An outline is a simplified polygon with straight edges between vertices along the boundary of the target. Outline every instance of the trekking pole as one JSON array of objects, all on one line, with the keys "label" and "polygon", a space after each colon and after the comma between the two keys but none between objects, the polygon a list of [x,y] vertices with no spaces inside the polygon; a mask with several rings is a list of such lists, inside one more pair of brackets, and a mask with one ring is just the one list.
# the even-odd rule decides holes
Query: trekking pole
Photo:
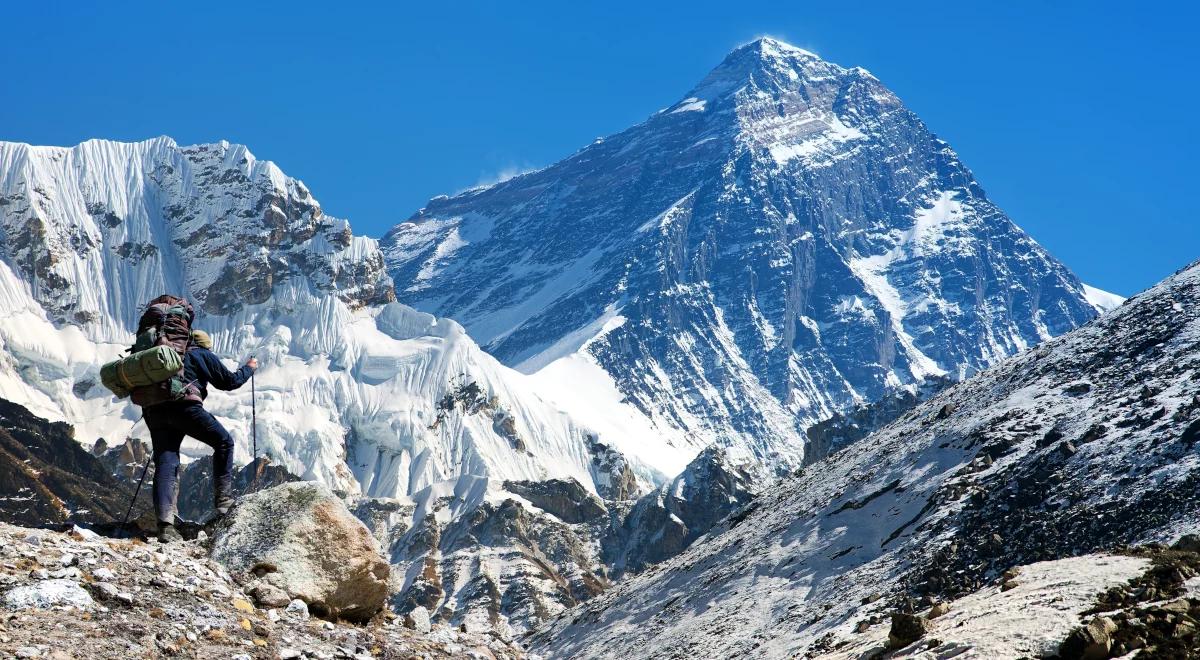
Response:
[{"label": "trekking pole", "polygon": [[[148,471],[150,464],[153,459],[153,452],[151,451],[149,456],[143,469],[133,496],[122,521],[122,530],[127,523],[133,507],[139,494],[143,483]],[[134,423],[134,427],[143,420],[144,414]]]},{"label": "trekking pole", "polygon": [[256,398],[255,375],[257,369],[251,374],[252,394],[252,441],[253,451],[252,462],[256,462],[258,456],[257,451],[256,415]]},{"label": "trekking pole", "polygon": [[127,524],[133,507],[139,494],[145,478],[147,474],[150,464],[153,459],[153,453],[147,459],[146,463],[143,469],[133,496],[130,502],[125,515],[122,521],[121,528],[124,529]]}]

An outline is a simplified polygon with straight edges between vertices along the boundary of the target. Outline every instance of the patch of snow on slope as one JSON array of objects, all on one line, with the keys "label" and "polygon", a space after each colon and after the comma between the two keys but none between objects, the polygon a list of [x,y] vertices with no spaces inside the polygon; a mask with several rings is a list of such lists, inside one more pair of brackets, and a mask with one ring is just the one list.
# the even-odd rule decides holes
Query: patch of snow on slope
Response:
[{"label": "patch of snow on slope", "polygon": [[674,220],[676,215],[680,210],[689,205],[698,189],[693,189],[690,193],[674,203],[664,211],[649,220],[637,228],[637,233],[644,233],[656,227],[661,229],[670,225]]},{"label": "patch of snow on slope", "polygon": [[[589,251],[577,261],[557,271],[542,272],[535,289],[517,307],[501,310],[471,325],[471,334],[482,342],[494,343],[517,331],[529,318],[532,312],[587,286],[597,276],[596,265],[604,255],[601,249],[597,248]],[[527,275],[540,267],[528,264],[516,264],[510,268],[510,272],[521,272]],[[487,302],[487,296],[482,296],[479,303]]]},{"label": "patch of snow on slope", "polygon": [[437,245],[416,276],[415,281],[408,284],[410,290],[420,290],[428,286],[427,282],[437,276],[447,265],[459,250],[471,244],[486,240],[490,236],[494,223],[493,219],[476,213],[430,223],[426,226],[419,226],[415,232],[407,236],[405,242],[397,243],[393,248],[397,254],[418,251],[429,245]]},{"label": "patch of snow on slope", "polygon": [[694,97],[689,97],[678,104],[674,109],[669,112],[674,113],[698,111],[700,112],[705,111],[706,101],[702,99],[698,99]]},{"label": "patch of snow on slope", "polygon": [[912,257],[922,256],[946,237],[946,230],[960,222],[964,214],[964,204],[954,199],[959,193],[955,191],[942,191],[929,208],[923,208],[918,211],[912,228],[905,241],[911,248]]},{"label": "patch of snow on slope", "polygon": [[620,313],[615,304],[609,304],[599,318],[577,330],[566,334],[563,338],[536,355],[515,366],[517,371],[527,374],[533,374],[559,359],[576,353],[597,339],[622,326],[626,320]]},{"label": "patch of snow on slope", "polygon": [[789,56],[796,56],[810,58],[820,58],[817,54],[813,52],[793,45],[768,36],[759,38],[755,40],[759,45],[765,55],[772,57],[779,58]]},{"label": "patch of snow on slope", "polygon": [[913,375],[919,379],[929,375],[946,375],[946,371],[917,347],[902,323],[913,307],[926,306],[931,303],[925,296],[918,300],[909,300],[889,281],[888,276],[896,262],[925,255],[945,240],[949,229],[959,224],[964,216],[964,204],[954,199],[959,194],[955,191],[939,192],[930,207],[918,209],[911,228],[901,233],[895,246],[881,254],[849,259],[847,263],[866,288],[879,302],[889,314],[894,332],[913,364]]},{"label": "patch of snow on slope", "polygon": [[851,259],[847,262],[851,270],[863,284],[865,289],[875,297],[888,313],[892,328],[911,363],[913,376],[919,379],[932,375],[941,376],[948,372],[917,348],[911,336],[904,328],[903,321],[908,311],[909,304],[894,286],[888,281],[887,272],[894,258],[894,250],[888,254],[862,258]]},{"label": "patch of snow on slope", "polygon": [[1084,293],[1086,300],[1096,308],[1099,312],[1106,312],[1120,306],[1126,299],[1119,295],[1115,294],[1084,284],[1083,285]]},{"label": "patch of snow on slope", "polygon": [[[1109,588],[1121,585],[1142,574],[1150,565],[1149,559],[1103,554],[1098,554],[1030,564],[1021,568],[1017,588],[1002,592],[999,587],[989,587],[952,602],[948,613],[932,620],[933,628],[926,638],[909,648],[900,650],[888,657],[989,658],[1045,657],[1055,654],[1060,643],[1079,623],[1079,615],[1094,605],[1097,596]],[[887,621],[872,627],[863,635],[851,638],[852,643],[824,657],[849,660],[867,656],[871,651],[880,649],[887,642],[889,627]],[[938,639],[942,643],[934,649],[927,649],[927,639]]]},{"label": "patch of snow on slope", "polygon": [[798,158],[802,159],[824,152],[841,143],[867,137],[864,133],[854,127],[846,125],[835,114],[823,117],[814,117],[798,123],[803,124],[815,123],[821,125],[816,132],[805,133],[805,139],[799,142],[773,144],[768,149],[773,160],[781,165]]},{"label": "patch of snow on slope", "polygon": [[531,374],[530,382],[540,397],[564,410],[573,419],[597,434],[602,441],[669,476],[680,473],[697,451],[681,438],[674,442],[667,441],[675,431],[661,428],[640,410],[629,403],[610,374],[601,367],[587,350],[589,344],[621,326],[626,320],[611,305],[600,318],[566,337],[544,352],[520,365],[517,369]]}]

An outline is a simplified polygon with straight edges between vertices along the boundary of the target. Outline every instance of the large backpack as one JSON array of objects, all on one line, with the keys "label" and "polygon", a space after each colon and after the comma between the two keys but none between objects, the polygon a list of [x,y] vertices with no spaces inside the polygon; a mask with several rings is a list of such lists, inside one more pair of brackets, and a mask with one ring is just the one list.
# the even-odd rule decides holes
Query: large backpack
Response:
[{"label": "large backpack", "polygon": [[160,382],[131,388],[132,403],[146,407],[170,401],[202,401],[199,389],[194,383],[185,382],[182,362],[191,344],[191,326],[194,319],[194,311],[191,305],[184,299],[169,295],[162,295],[149,302],[139,321],[136,341],[130,352],[134,354],[158,347],[168,347],[178,354],[180,367],[172,376]]}]

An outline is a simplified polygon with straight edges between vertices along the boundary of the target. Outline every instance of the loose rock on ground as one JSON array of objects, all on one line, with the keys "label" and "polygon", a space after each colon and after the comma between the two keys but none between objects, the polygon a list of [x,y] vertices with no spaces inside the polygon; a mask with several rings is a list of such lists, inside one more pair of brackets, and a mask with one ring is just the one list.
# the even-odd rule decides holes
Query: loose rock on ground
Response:
[{"label": "loose rock on ground", "polygon": [[[0,658],[104,658],[178,657],[227,660],[231,658],[274,659],[293,651],[292,657],[328,660],[336,658],[522,658],[521,648],[491,635],[466,633],[436,623],[427,635],[405,626],[400,618],[385,610],[363,625],[324,621],[309,617],[303,608],[258,608],[222,566],[209,559],[206,548],[198,542],[160,544],[27,529],[0,523]],[[61,568],[63,554],[72,554],[81,573],[77,580],[40,577],[40,569]],[[36,535],[38,542],[26,542],[29,535]]]}]

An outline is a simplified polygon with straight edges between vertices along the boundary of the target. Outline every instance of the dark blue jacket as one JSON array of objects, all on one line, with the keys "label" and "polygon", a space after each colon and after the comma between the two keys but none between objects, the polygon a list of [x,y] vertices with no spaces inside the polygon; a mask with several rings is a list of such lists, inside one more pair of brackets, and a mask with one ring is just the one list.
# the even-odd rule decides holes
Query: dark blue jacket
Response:
[{"label": "dark blue jacket", "polygon": [[209,350],[198,346],[193,346],[188,349],[184,361],[184,376],[185,382],[194,383],[199,389],[202,400],[207,398],[207,388],[209,384],[218,389],[228,391],[236,389],[243,385],[250,377],[253,371],[247,364],[234,372],[229,371],[217,356]]}]

